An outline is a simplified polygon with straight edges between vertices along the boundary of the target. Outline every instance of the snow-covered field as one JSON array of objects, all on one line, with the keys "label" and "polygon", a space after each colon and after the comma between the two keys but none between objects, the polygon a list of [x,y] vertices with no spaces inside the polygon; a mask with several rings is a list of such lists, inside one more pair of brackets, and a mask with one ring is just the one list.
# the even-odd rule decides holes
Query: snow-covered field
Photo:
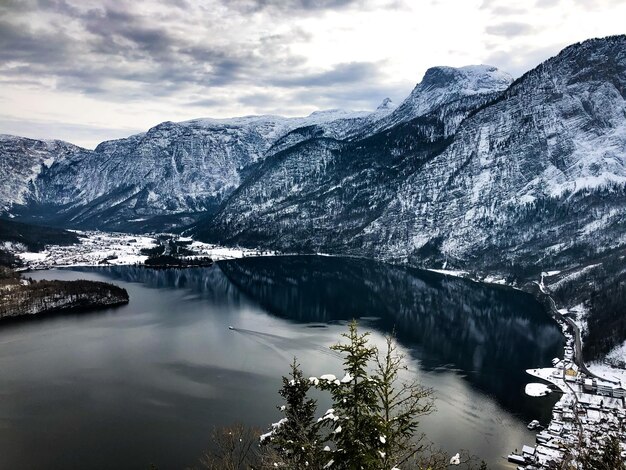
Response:
[{"label": "snow-covered field", "polygon": [[618,346],[615,348],[608,354],[606,359],[610,362],[617,362],[619,361],[626,362],[626,343],[625,341],[622,345]]},{"label": "snow-covered field", "polygon": [[[148,257],[141,254],[141,249],[155,247],[158,243],[156,237],[119,233],[115,233],[92,231],[94,232],[75,232],[81,237],[79,244],[67,246],[49,245],[44,251],[36,253],[30,252],[17,253],[27,267],[33,269],[43,269],[55,267],[82,266],[93,266],[105,264],[114,265],[125,265],[142,264]],[[252,256],[273,255],[276,252],[247,249],[233,249],[204,243],[193,240],[189,247],[196,253],[193,257],[211,257],[214,261]],[[191,241],[191,239],[176,238],[180,241]]]}]

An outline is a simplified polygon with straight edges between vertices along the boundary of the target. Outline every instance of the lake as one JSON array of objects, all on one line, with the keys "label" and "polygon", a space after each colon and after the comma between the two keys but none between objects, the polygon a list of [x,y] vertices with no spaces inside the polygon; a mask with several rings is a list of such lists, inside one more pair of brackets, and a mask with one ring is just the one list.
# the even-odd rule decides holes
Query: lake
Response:
[{"label": "lake", "polygon": [[[87,279],[109,281],[128,289],[130,304],[106,310],[0,322],[0,468],[41,469],[147,469],[153,463],[161,470],[191,467],[208,444],[212,427],[241,422],[263,428],[280,419],[278,389],[292,359],[296,355],[306,375],[341,374],[341,359],[327,348],[338,341],[350,318],[358,318],[361,331],[370,331],[373,344],[383,345],[385,333],[395,331],[410,373],[435,391],[437,411],[421,420],[420,430],[439,446],[453,453],[465,448],[487,462],[491,468],[514,468],[501,457],[535,438],[525,425],[534,418],[546,423],[556,397],[534,398],[524,396],[524,385],[533,379],[524,372],[526,368],[550,366],[552,357],[561,356],[564,340],[557,325],[531,296],[508,288],[364,260],[310,256],[248,258],[221,262],[210,268],[155,270],[129,266],[41,271],[27,274],[36,279]],[[320,416],[330,403],[320,394]]]}]

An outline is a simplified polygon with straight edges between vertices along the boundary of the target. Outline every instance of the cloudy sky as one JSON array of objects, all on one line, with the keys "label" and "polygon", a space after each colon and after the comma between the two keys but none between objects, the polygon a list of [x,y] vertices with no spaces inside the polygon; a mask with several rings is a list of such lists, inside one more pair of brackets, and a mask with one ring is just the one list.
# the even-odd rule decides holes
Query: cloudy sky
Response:
[{"label": "cloudy sky", "polygon": [[227,117],[252,114],[306,115],[315,110],[331,108],[372,109],[387,96],[400,103],[431,65],[458,66],[481,63],[495,65],[517,77],[569,44],[589,38],[625,33],[626,0],[135,0],[0,0],[0,132],[40,138],[58,138],[91,148],[103,140],[126,136],[167,120],[177,121],[201,117]]}]

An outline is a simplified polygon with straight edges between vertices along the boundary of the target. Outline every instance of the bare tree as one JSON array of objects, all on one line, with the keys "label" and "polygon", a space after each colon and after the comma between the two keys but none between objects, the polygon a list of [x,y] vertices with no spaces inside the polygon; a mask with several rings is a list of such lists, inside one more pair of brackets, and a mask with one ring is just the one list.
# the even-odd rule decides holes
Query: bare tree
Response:
[{"label": "bare tree", "polygon": [[383,433],[380,437],[382,444],[382,468],[390,468],[401,465],[406,462],[419,452],[424,450],[423,442],[423,435],[416,436],[420,417],[431,413],[434,409],[433,391],[419,384],[416,379],[401,381],[400,372],[407,369],[405,358],[398,350],[393,336],[389,335],[386,339],[386,351],[378,352],[375,357],[377,379],[375,383],[380,405],[380,417],[382,424]]},{"label": "bare tree", "polygon": [[249,469],[260,468],[261,459],[258,445],[260,432],[257,429],[248,427],[238,423],[227,427],[213,429],[210,449],[204,452],[199,461],[199,468],[210,470],[245,470]]}]

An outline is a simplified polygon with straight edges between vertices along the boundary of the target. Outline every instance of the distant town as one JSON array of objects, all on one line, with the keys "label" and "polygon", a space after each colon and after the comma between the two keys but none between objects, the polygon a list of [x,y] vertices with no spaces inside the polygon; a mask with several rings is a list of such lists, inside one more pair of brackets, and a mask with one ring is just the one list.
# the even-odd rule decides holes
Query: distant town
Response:
[{"label": "distant town", "polygon": [[[518,469],[530,470],[548,468],[564,459],[567,453],[574,455],[582,448],[593,450],[601,449],[609,438],[618,438],[622,455],[626,455],[626,411],[625,404],[626,390],[623,378],[599,376],[588,370],[580,358],[577,344],[580,340],[579,333],[574,323],[564,311],[556,311],[555,318],[560,325],[566,338],[566,345],[563,359],[553,358],[553,368],[528,369],[526,373],[552,384],[545,387],[547,392],[554,391],[564,393],[553,409],[551,421],[544,427],[536,420],[529,424],[529,429],[540,429],[536,436],[536,446],[523,445],[521,452],[513,452],[508,457],[508,461],[519,464]],[[538,384],[529,384],[526,388],[527,394],[533,396],[544,396]]]}]

